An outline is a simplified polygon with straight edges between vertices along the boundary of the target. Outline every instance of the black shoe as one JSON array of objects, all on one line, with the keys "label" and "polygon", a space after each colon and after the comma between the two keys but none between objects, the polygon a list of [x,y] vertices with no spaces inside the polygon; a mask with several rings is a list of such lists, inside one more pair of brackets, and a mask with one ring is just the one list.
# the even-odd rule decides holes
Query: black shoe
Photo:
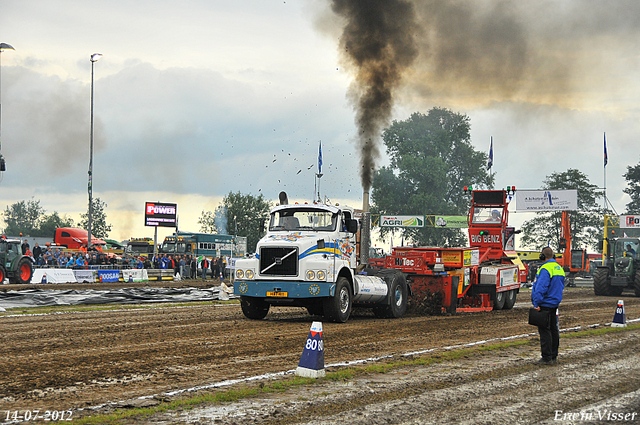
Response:
[{"label": "black shoe", "polygon": [[554,361],[550,359],[540,358],[536,363],[536,364],[541,365],[552,365],[556,363]]}]

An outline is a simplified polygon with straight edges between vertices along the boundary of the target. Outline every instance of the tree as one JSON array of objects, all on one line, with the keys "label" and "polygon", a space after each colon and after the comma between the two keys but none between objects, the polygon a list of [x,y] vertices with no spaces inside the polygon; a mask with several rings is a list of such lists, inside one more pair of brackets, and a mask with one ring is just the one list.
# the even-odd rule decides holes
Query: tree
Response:
[{"label": "tree", "polygon": [[210,211],[206,211],[202,210],[201,216],[198,220],[198,224],[200,224],[200,232],[211,233],[213,234],[218,233],[217,230],[214,213]]},{"label": "tree", "polygon": [[[604,224],[603,219],[604,212],[597,202],[600,192],[596,185],[591,184],[585,174],[574,168],[561,173],[553,173],[544,180],[542,190],[555,190],[578,189],[578,211],[570,211],[569,216],[573,248],[590,247],[597,250],[597,243],[601,238]],[[536,217],[523,223],[521,243],[526,246],[539,250],[548,245],[558,253],[561,234],[561,222],[562,212],[542,212],[536,213]]]},{"label": "tree", "polygon": [[268,218],[269,212],[271,208],[271,202],[264,199],[262,193],[257,197],[250,195],[243,195],[239,192],[236,193],[230,192],[224,198],[222,204],[226,209],[227,228],[226,229],[227,234],[247,237],[247,252],[254,252],[257,244],[263,233],[264,229],[264,220]]},{"label": "tree", "polygon": [[5,235],[17,236],[21,234],[26,235],[34,236],[38,228],[38,222],[40,218],[46,211],[40,205],[40,201],[31,200],[27,201],[20,201],[11,205],[7,206],[3,213],[4,219],[6,225],[4,231]]},{"label": "tree", "polygon": [[74,227],[74,220],[66,216],[60,217],[58,213],[54,211],[52,214],[42,216],[39,221],[39,227],[38,231],[31,236],[42,237],[49,237],[53,238],[56,228],[63,227]]},{"label": "tree", "polygon": [[[103,239],[108,237],[109,232],[111,231],[112,225],[106,223],[106,215],[105,211],[107,204],[101,201],[100,198],[93,198],[92,213],[92,220],[91,237]],[[79,226],[88,231],[88,209],[86,213],[81,214],[81,219]]]},{"label": "tree", "polygon": [[[469,200],[463,191],[463,186],[490,187],[493,183],[493,177],[488,174],[486,168],[488,155],[477,151],[471,146],[469,117],[443,108],[433,108],[426,115],[416,112],[407,121],[395,122],[383,132],[383,139],[391,165],[382,167],[375,172],[372,188],[372,212],[393,215],[424,215],[428,214],[463,215],[468,214]],[[421,245],[456,246],[465,244],[466,238],[459,229],[423,228],[405,228],[400,231],[404,238]],[[381,237],[385,237],[393,228],[381,228]]]},{"label": "tree", "polygon": [[627,172],[623,176],[626,180],[629,187],[623,189],[623,192],[627,194],[631,197],[631,201],[626,206],[626,214],[640,214],[640,164],[638,164],[633,167],[629,166],[627,168]]}]

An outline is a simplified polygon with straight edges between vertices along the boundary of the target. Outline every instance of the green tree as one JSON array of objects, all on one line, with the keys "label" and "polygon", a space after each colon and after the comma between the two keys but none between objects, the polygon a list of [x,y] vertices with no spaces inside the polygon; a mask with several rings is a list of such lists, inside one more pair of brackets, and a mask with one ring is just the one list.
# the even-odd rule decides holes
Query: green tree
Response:
[{"label": "green tree", "polygon": [[627,167],[627,172],[622,176],[626,179],[628,187],[622,190],[627,194],[631,197],[631,201],[626,205],[626,214],[640,214],[640,163],[632,167],[630,166]]},{"label": "green tree", "polygon": [[262,237],[264,230],[263,226],[264,220],[268,218],[269,212],[271,208],[271,202],[266,200],[262,194],[256,197],[253,195],[229,192],[224,198],[222,204],[226,209],[227,228],[226,229],[227,234],[247,237],[247,252],[254,252],[258,241]]},{"label": "green tree", "polygon": [[[467,215],[470,201],[463,191],[463,186],[491,187],[494,179],[487,171],[486,166],[488,158],[487,154],[475,150],[471,143],[469,117],[444,108],[432,108],[427,115],[415,112],[405,121],[395,122],[383,132],[383,139],[390,162],[389,166],[382,167],[374,173],[371,198],[371,212],[394,215],[424,215],[428,214]],[[466,242],[464,234],[458,229],[424,228],[406,228],[399,231],[405,238],[420,245],[459,246]],[[393,229],[381,228],[380,236],[384,238]]]},{"label": "green tree", "polygon": [[[604,225],[602,208],[598,206],[597,200],[601,193],[597,186],[592,184],[585,174],[576,169],[570,169],[561,173],[553,173],[544,180],[542,190],[557,190],[578,189],[578,211],[570,211],[569,216],[572,240],[572,248],[591,247],[596,250],[598,241],[601,239]],[[556,212],[542,212],[536,213],[536,217],[523,223],[521,243],[526,246],[539,250],[548,245],[558,253],[561,235],[561,222],[562,212]]]},{"label": "green tree", "polygon": [[[93,198],[92,213],[92,223],[91,234],[92,238],[98,238],[102,239],[107,238],[112,228],[112,224],[107,224],[105,211],[107,204],[101,201],[100,198]],[[81,214],[81,219],[79,226],[88,231],[88,209],[86,213]]]},{"label": "green tree", "polygon": [[21,234],[25,235],[36,236],[38,229],[38,224],[41,217],[45,212],[44,208],[40,206],[40,200],[36,201],[32,199],[27,201],[20,201],[6,207],[3,216],[5,223],[4,234],[12,236],[17,236]]},{"label": "green tree", "polygon": [[215,217],[213,212],[209,211],[205,211],[203,210],[199,219],[198,218],[198,223],[200,226],[200,232],[216,234],[217,232],[217,228],[215,222]]},{"label": "green tree", "polygon": [[51,214],[47,215],[43,215],[39,221],[39,228],[37,234],[31,236],[45,237],[49,237],[53,238],[54,233],[56,228],[63,227],[74,227],[74,220],[66,216],[60,217],[56,211]]}]

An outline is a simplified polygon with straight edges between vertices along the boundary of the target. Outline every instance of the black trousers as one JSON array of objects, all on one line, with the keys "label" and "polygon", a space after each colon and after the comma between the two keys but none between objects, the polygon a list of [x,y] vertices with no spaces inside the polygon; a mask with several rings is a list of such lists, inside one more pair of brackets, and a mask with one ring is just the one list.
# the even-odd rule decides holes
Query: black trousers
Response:
[{"label": "black trousers", "polygon": [[541,311],[547,311],[549,315],[549,327],[538,327],[540,338],[541,350],[542,358],[546,361],[554,360],[558,357],[559,341],[559,326],[556,314],[558,308],[541,307]]}]

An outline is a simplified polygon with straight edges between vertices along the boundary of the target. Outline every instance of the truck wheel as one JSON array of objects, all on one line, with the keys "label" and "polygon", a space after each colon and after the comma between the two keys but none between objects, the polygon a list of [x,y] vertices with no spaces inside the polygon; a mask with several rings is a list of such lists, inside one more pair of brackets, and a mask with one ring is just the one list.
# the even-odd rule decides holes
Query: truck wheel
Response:
[{"label": "truck wheel", "polygon": [[634,289],[636,297],[640,297],[640,269],[638,269],[635,274],[634,285]]},{"label": "truck wheel", "polygon": [[324,316],[327,320],[338,323],[345,323],[348,319],[350,315],[352,306],[352,294],[348,280],[343,277],[339,277],[337,282],[334,296],[326,299],[323,306]]},{"label": "truck wheel", "polygon": [[609,289],[609,285],[607,281],[608,279],[608,269],[604,268],[597,268],[594,274],[594,291],[595,295],[608,295]]},{"label": "truck wheel", "polygon": [[259,298],[247,297],[241,296],[240,302],[243,313],[247,318],[255,320],[260,320],[265,318],[268,313],[270,306],[268,303]]},{"label": "truck wheel", "polygon": [[1,285],[4,281],[6,277],[6,275],[4,267],[1,264],[0,266],[0,283]]},{"label": "truck wheel", "polygon": [[507,297],[507,292],[496,292],[494,302],[493,309],[496,310],[501,310],[504,308]]},{"label": "truck wheel", "polygon": [[508,310],[513,308],[515,304],[517,295],[517,293],[515,289],[506,292],[506,299],[504,305],[504,309]]},{"label": "truck wheel", "polygon": [[21,258],[18,263],[18,266],[16,272],[16,283],[21,284],[26,284],[30,283],[33,273],[33,266],[31,261],[27,258]]},{"label": "truck wheel", "polygon": [[391,270],[390,273],[379,273],[379,276],[383,277],[389,288],[389,292],[386,305],[374,307],[374,313],[376,317],[385,318],[397,318],[401,317],[405,314],[407,307],[408,297],[406,280],[403,274],[396,270]]}]

